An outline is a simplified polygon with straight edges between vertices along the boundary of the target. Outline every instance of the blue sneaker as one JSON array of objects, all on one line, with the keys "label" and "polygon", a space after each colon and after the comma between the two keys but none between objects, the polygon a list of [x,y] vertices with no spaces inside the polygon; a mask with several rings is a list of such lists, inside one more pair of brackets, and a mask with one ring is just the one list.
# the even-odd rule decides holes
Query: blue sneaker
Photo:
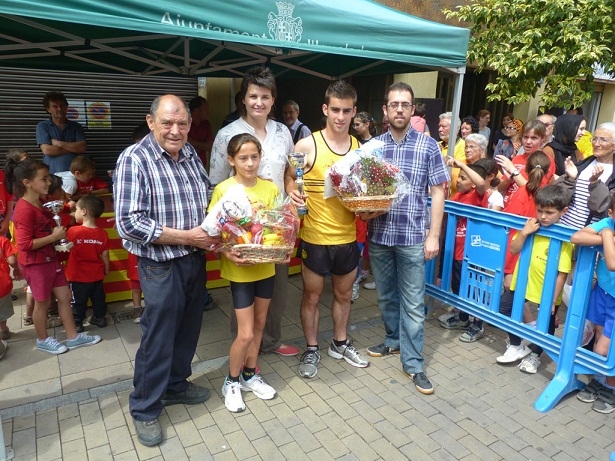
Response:
[{"label": "blue sneaker", "polygon": [[52,337],[48,337],[43,341],[36,340],[36,349],[50,353],[56,355],[64,353],[68,351],[67,347]]},{"label": "blue sneaker", "polygon": [[80,333],[73,339],[68,339],[65,341],[67,349],[72,350],[84,346],[90,346],[98,343],[101,341],[101,337],[97,335],[93,335],[91,336],[84,333]]}]

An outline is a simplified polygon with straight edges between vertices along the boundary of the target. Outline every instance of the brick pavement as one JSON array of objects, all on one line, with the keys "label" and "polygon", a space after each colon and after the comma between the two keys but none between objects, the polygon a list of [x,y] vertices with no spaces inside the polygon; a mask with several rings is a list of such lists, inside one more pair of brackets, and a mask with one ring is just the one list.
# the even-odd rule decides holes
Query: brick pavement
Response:
[{"label": "brick pavement", "polygon": [[[221,334],[219,325],[228,321],[228,308],[220,307],[205,315],[203,336],[214,339],[200,343],[194,366],[193,382],[214,389],[209,400],[200,406],[168,406],[160,417],[166,441],[158,447],[146,448],[138,444],[128,409],[129,380],[122,366],[107,367],[108,380],[87,380],[76,368],[87,365],[87,355],[77,355],[74,350],[48,362],[72,359],[71,363],[59,363],[57,378],[61,392],[27,403],[27,382],[8,388],[5,382],[15,383],[21,357],[10,350],[0,364],[0,412],[6,444],[13,449],[15,460],[229,460],[403,460],[606,460],[615,448],[615,418],[595,412],[571,394],[545,415],[534,410],[532,405],[554,373],[555,365],[546,357],[537,375],[522,374],[515,366],[498,366],[494,359],[504,349],[504,334],[487,325],[485,338],[471,345],[457,341],[458,332],[442,330],[433,317],[426,324],[425,354],[428,374],[436,389],[434,396],[422,396],[401,372],[398,357],[373,358],[370,367],[360,370],[326,356],[331,325],[329,292],[323,296],[320,343],[323,356],[316,379],[307,380],[297,377],[297,357],[263,356],[260,362],[263,376],[279,393],[274,400],[262,401],[251,394],[244,394],[247,410],[235,415],[225,409],[220,390],[228,365],[222,351],[228,351],[229,333]],[[375,302],[375,293],[361,290],[361,296],[353,307],[350,334],[359,350],[380,341],[384,333]],[[138,325],[118,324],[102,330],[116,355],[133,354],[138,340]],[[291,277],[289,307],[284,325],[285,338],[303,347],[297,309],[300,292],[300,277]],[[17,335],[10,341],[20,355],[38,353],[16,343],[32,340],[15,328]],[[213,290],[218,306],[228,305],[229,294],[225,288]],[[47,357],[37,356],[40,370],[55,369],[47,364]],[[90,374],[101,376],[101,369],[91,369]],[[96,347],[79,350],[95,354]]]}]

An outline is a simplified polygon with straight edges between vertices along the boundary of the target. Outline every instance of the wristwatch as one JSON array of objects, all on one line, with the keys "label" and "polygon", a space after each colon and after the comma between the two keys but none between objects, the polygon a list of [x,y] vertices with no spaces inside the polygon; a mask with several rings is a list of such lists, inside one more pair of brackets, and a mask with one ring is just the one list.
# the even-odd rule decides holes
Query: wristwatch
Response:
[{"label": "wristwatch", "polygon": [[520,173],[520,172],[516,169],[512,171],[510,175],[510,178],[513,178],[521,174]]}]

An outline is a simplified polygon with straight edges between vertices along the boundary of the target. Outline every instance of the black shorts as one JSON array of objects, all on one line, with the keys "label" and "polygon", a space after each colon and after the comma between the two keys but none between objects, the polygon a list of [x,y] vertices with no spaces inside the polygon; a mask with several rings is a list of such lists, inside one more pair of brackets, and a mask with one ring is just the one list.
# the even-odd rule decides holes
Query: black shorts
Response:
[{"label": "black shorts", "polygon": [[318,245],[302,241],[301,246],[301,257],[303,264],[312,271],[319,275],[324,276],[329,274],[338,275],[344,275],[357,270],[357,266],[360,258],[360,252],[356,242],[346,244],[332,245]]},{"label": "black shorts", "polygon": [[271,299],[273,294],[274,282],[274,276],[265,279],[252,282],[230,282],[232,296],[235,309],[241,309],[246,308],[254,304],[255,297],[266,299]]}]

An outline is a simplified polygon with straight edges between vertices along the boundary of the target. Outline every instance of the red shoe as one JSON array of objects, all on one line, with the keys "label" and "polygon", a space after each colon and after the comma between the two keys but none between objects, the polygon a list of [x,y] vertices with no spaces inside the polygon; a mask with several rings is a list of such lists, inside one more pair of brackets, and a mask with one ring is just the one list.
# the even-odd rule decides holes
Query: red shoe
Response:
[{"label": "red shoe", "polygon": [[290,357],[291,356],[295,356],[299,353],[299,349],[296,347],[291,345],[281,344],[279,348],[274,351],[278,355]]}]

